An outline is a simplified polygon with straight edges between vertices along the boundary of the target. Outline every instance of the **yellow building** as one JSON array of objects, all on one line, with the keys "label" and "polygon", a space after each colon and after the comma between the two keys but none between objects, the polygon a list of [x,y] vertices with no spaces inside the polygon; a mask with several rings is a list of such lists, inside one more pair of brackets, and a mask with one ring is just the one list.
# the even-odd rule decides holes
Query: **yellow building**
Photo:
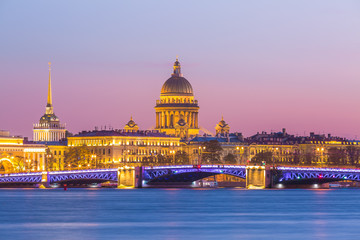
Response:
[{"label": "yellow building", "polygon": [[50,170],[64,170],[64,166],[65,154],[68,149],[66,142],[67,141],[62,141],[64,142],[51,143],[47,143],[46,146],[47,147],[46,152],[46,159],[47,169]]},{"label": "yellow building", "polygon": [[48,92],[46,110],[45,114],[41,117],[39,123],[33,125],[33,140],[36,142],[58,142],[66,137],[66,132],[65,125],[60,123],[59,118],[54,114],[52,102],[51,78],[51,63],[49,63],[49,75]]},{"label": "yellow building", "polygon": [[71,137],[68,137],[68,147],[85,146],[89,149],[94,157],[93,161],[95,161],[99,164],[104,164],[109,166],[125,164],[141,165],[143,163],[148,163],[150,158],[152,158],[152,162],[157,162],[159,155],[163,156],[167,156],[181,149],[180,142],[180,138],[169,136],[159,132],[156,130],[134,131],[122,130],[103,130],[99,131],[95,130],[96,131],[84,131]]},{"label": "yellow building", "polygon": [[14,137],[9,135],[11,134],[7,131],[0,131],[0,173],[14,172],[33,171],[40,171],[45,170],[46,166],[45,157],[46,146],[41,144],[36,144],[25,142],[22,137]]},{"label": "yellow building", "polygon": [[156,129],[169,135],[180,137],[182,139],[191,137],[196,135],[199,133],[198,118],[198,112],[199,108],[197,100],[195,100],[193,90],[191,84],[185,79],[181,73],[181,68],[180,63],[177,58],[173,67],[173,74],[163,85],[161,91],[160,100],[157,100],[155,108],[156,114]]}]

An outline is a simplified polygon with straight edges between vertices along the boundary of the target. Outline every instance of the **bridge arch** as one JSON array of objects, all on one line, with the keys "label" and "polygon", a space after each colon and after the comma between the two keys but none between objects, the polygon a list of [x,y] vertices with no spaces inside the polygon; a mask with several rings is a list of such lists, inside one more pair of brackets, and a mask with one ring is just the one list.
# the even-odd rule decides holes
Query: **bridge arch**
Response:
[{"label": "bridge arch", "polygon": [[293,184],[319,184],[335,182],[342,181],[355,181],[360,182],[360,169],[319,169],[321,168],[299,169],[293,168],[293,169],[282,167],[283,171],[280,178],[279,177],[278,183]]},{"label": "bridge arch", "polygon": [[216,175],[223,174],[233,176],[244,179],[246,178],[246,170],[244,166],[240,166],[232,167],[221,165],[210,165],[208,166],[202,166],[198,168],[193,166],[171,167],[172,166],[167,167],[151,168],[145,168],[144,173],[144,179],[146,182],[146,184],[167,183],[172,183],[170,182],[179,183],[191,183],[198,180]]},{"label": "bridge arch", "polygon": [[0,173],[8,173],[13,171],[14,169],[14,167],[12,161],[8,158],[1,158],[0,161]]}]

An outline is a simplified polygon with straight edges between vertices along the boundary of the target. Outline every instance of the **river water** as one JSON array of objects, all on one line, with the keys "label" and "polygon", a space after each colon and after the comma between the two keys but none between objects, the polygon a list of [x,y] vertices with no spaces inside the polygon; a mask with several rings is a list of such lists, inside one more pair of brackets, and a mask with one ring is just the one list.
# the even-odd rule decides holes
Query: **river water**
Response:
[{"label": "river water", "polygon": [[360,239],[360,189],[314,190],[255,190],[233,189],[76,189],[63,190],[59,189],[0,189],[0,239],[27,239],[48,240],[52,239],[61,240],[84,239],[88,240],[99,239],[150,239],[178,240],[187,239],[278,239],[335,239],[339,240],[348,239]]}]

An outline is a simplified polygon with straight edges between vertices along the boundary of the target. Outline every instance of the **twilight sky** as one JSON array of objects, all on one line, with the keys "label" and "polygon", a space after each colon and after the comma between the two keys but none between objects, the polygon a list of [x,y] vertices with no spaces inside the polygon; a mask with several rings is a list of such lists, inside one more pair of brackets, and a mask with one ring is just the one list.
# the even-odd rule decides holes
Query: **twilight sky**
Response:
[{"label": "twilight sky", "polygon": [[157,1],[27,1],[1,0],[0,5],[0,129],[10,130],[12,134],[32,137],[32,126],[45,113],[48,75],[48,62],[52,61],[53,99],[55,113],[71,132],[90,130],[97,126],[110,125],[115,128],[122,128],[132,115],[142,130],[155,125],[155,102],[159,97],[161,86],[170,76],[175,58],[179,54],[183,74],[192,85],[200,106],[199,125],[212,131],[223,115],[233,131],[243,132],[246,137],[260,131],[280,131],[283,126],[292,134],[326,133],[360,139],[360,1],[334,1],[330,0],[304,1],[215,1],[171,0]]}]

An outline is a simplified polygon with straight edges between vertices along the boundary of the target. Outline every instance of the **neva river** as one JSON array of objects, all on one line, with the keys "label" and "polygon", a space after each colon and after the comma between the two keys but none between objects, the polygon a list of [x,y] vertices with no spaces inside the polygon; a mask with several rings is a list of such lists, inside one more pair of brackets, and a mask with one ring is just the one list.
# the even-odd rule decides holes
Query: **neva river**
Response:
[{"label": "neva river", "polygon": [[59,189],[0,189],[0,240],[32,239],[41,240],[104,239],[145,240],[162,239],[166,240],[235,239],[323,239],[329,240],[360,239],[360,190],[356,189],[322,190],[259,190],[225,189],[135,189],[128,190],[112,189],[70,189],[66,191]]}]

